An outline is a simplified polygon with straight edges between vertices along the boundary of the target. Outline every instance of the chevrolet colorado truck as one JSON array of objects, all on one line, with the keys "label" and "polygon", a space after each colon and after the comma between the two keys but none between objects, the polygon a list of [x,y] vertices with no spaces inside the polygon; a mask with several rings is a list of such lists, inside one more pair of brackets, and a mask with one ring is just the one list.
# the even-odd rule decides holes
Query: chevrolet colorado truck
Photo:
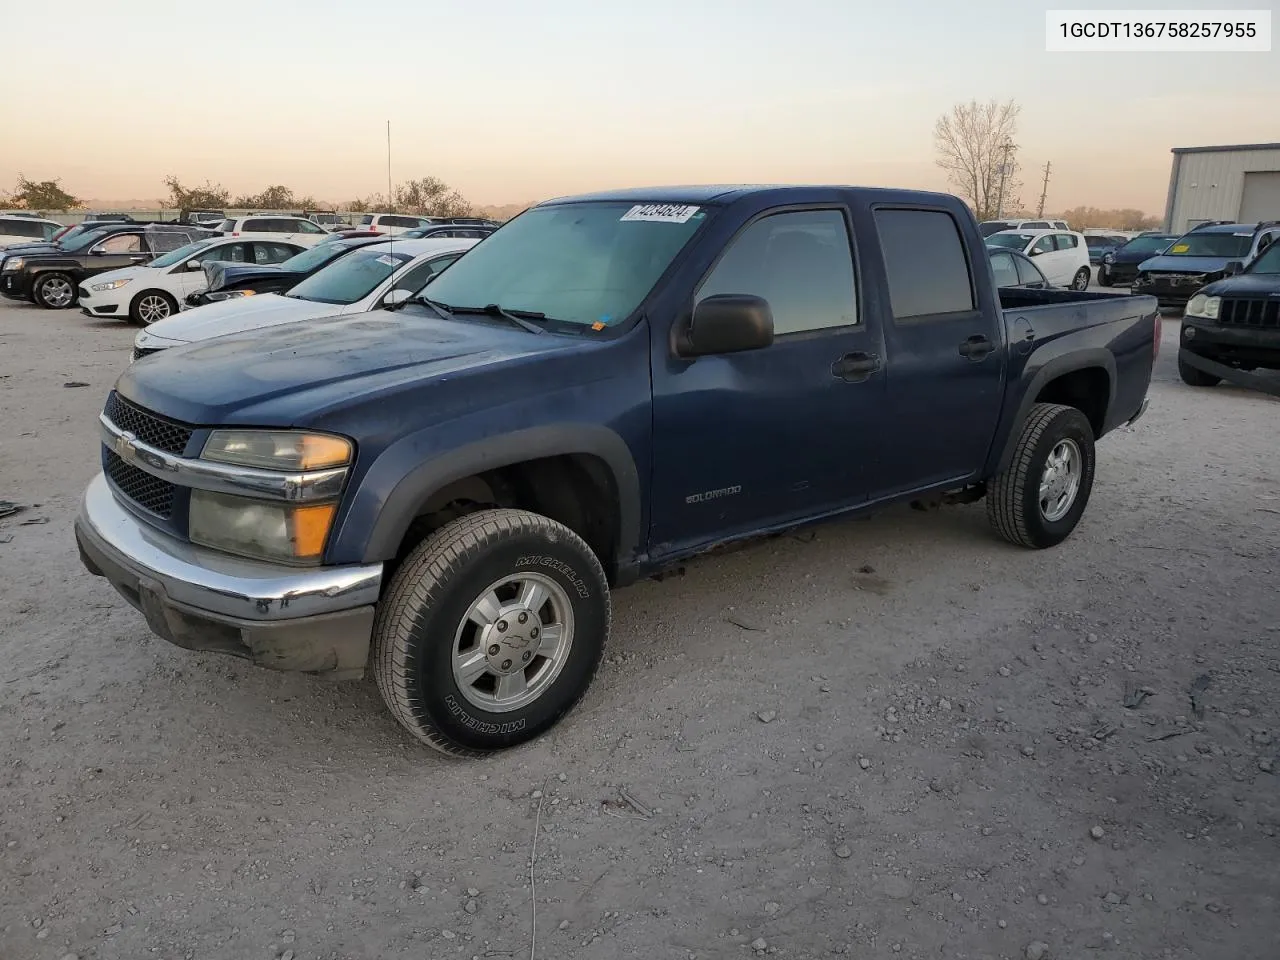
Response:
[{"label": "chevrolet colorado truck", "polygon": [[549,729],[579,701],[596,671],[611,627],[611,591],[720,545],[904,501],[986,500],[989,519],[1001,536],[1028,549],[1059,545],[1080,522],[1095,478],[1095,440],[1143,414],[1161,327],[1154,297],[1054,290],[997,290],[978,224],[962,201],[945,194],[867,188],[794,186],[643,189],[551,200],[515,217],[404,302],[359,315],[301,321],[171,348],[133,363],[117,381],[100,416],[102,473],[87,488],[75,526],[82,562],[141,610],[153,632],[181,647],[239,655],[267,667],[357,678],[370,666],[392,715],[427,745],[468,757],[523,742]]}]

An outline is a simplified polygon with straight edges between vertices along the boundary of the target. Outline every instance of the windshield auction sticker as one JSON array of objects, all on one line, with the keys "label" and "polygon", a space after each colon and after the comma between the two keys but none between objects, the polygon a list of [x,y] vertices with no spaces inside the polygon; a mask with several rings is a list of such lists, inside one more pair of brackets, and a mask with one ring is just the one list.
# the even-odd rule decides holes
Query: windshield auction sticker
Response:
[{"label": "windshield auction sticker", "polygon": [[620,218],[620,222],[637,221],[676,223],[681,224],[688,222],[699,209],[699,206],[674,204],[639,204],[634,206]]}]

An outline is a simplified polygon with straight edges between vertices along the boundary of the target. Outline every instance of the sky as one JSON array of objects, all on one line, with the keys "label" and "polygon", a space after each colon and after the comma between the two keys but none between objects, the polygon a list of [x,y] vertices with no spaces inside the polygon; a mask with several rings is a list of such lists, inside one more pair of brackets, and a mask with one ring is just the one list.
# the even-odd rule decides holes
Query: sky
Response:
[{"label": "sky", "polygon": [[[387,120],[391,123],[392,179],[437,175],[477,204],[518,203],[612,187],[711,182],[814,182],[943,189],[931,132],[937,118],[958,101],[1013,98],[1023,106],[1018,140],[1025,202],[1039,198],[1039,167],[1052,160],[1047,208],[1134,207],[1162,215],[1173,146],[1280,141],[1280,45],[1270,53],[1046,53],[1044,11],[1069,4],[1036,0],[645,0],[644,4],[585,0],[377,0],[220,0],[214,5],[166,0],[59,0],[58,4],[14,3],[4,13],[9,38],[57,37],[53,42],[7,42],[0,114],[0,184],[58,178],[74,195],[105,201],[160,198],[169,174],[188,184],[211,180],[241,194],[278,183],[335,203],[387,190]],[[1268,9],[1276,0],[1149,4],[1128,0],[1126,8]]]}]

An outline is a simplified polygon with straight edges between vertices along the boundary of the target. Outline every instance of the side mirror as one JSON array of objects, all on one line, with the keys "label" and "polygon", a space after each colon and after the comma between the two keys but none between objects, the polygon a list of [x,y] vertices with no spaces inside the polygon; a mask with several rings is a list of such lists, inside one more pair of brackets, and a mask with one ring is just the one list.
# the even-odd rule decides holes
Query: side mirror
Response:
[{"label": "side mirror", "polygon": [[382,302],[382,307],[396,306],[408,300],[413,295],[413,291],[401,288],[397,288],[392,290],[385,295]]},{"label": "side mirror", "polygon": [[1244,265],[1242,261],[1235,260],[1226,262],[1224,269],[1224,276],[1234,276],[1239,274],[1243,271]]},{"label": "side mirror", "polygon": [[753,350],[770,346],[774,339],[774,324],[771,309],[767,301],[757,296],[725,294],[708,297],[696,303],[689,326],[677,343],[676,352],[682,356],[693,356],[723,354]]},{"label": "side mirror", "polygon": [[187,269],[192,270],[196,270],[201,268],[201,260],[189,260],[186,265]]},{"label": "side mirror", "polygon": [[1041,255],[1044,251],[1040,249],[1033,249],[1028,252],[1028,256],[1035,257]]}]

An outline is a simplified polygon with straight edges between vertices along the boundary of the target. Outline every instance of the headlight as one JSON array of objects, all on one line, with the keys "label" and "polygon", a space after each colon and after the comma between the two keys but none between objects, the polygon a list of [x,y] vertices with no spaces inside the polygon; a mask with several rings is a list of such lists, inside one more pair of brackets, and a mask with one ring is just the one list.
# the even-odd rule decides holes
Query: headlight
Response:
[{"label": "headlight", "polygon": [[111,281],[95,284],[90,287],[91,291],[98,292],[109,291],[121,288],[131,282],[131,278],[124,278]]},{"label": "headlight", "polygon": [[294,504],[258,500],[197,489],[192,491],[189,510],[189,536],[192,542],[228,552],[261,559],[289,562],[313,562],[320,559],[337,509],[337,503],[311,504]]},{"label": "headlight", "polygon": [[1103,257],[1103,262],[1110,264],[1114,262],[1115,257],[1113,253],[1107,252]]},{"label": "headlight", "polygon": [[1208,296],[1201,294],[1195,294],[1188,303],[1183,315],[1214,320],[1218,319],[1221,301],[1221,297]]},{"label": "headlight", "polygon": [[245,430],[215,430],[206,442],[201,455],[203,459],[257,468],[284,471],[315,470],[344,466],[351,462],[352,444],[344,438],[323,434],[315,434],[287,431]]},{"label": "headlight", "polygon": [[214,302],[224,301],[230,299],[245,297],[255,295],[255,291],[251,290],[235,290],[237,291],[217,292],[207,294],[207,299]]},{"label": "headlight", "polygon": [[21,269],[25,264],[25,259],[21,257],[17,257],[4,260],[3,271],[15,271]]}]

